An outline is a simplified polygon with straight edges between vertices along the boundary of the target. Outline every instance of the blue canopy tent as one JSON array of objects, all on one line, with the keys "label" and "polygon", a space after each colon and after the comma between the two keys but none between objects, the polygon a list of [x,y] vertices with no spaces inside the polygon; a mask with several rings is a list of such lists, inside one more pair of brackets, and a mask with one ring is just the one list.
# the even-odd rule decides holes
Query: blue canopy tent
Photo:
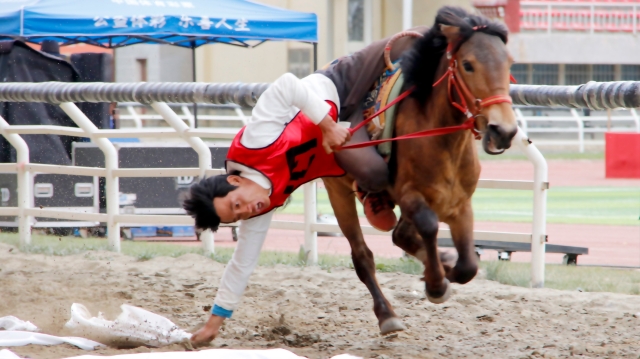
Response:
[{"label": "blue canopy tent", "polygon": [[221,43],[249,48],[257,46],[267,41],[289,40],[314,43],[314,68],[317,68],[317,53],[318,27],[316,14],[292,11],[265,5],[246,0],[190,0],[186,1],[148,0],[0,0],[0,39],[9,38],[39,44],[46,40],[53,40],[63,46],[80,43],[84,43],[107,48],[115,48],[137,44],[165,44],[184,47],[193,49],[193,74],[195,82],[195,47],[211,43]]},{"label": "blue canopy tent", "polygon": [[248,47],[270,40],[290,40],[314,43],[318,40],[316,15],[277,8],[245,0],[195,0],[183,1],[129,0],[0,0],[0,36],[25,39],[30,42],[40,43],[44,40],[56,40],[62,45],[82,43],[111,48],[143,43],[167,44],[192,48],[215,42],[231,44]]}]

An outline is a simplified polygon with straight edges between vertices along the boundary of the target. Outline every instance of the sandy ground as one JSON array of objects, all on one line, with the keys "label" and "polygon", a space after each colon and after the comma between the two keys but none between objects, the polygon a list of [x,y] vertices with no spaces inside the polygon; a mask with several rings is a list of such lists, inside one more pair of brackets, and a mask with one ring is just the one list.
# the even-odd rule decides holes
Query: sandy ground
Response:
[{"label": "sandy ground", "polygon": [[[281,267],[256,269],[241,307],[212,346],[234,348],[263,348],[282,347],[310,358],[326,358],[343,352],[370,358],[478,358],[568,357],[573,355],[582,357],[637,358],[640,351],[640,297],[615,294],[570,292],[545,289],[534,290],[507,286],[480,279],[464,286],[454,286],[455,296],[442,306],[425,301],[418,276],[402,274],[379,274],[378,278],[386,295],[408,327],[406,331],[384,337],[379,335],[369,293],[352,270],[342,269],[329,272],[316,268]],[[81,255],[62,257],[23,254],[7,245],[0,244],[0,316],[13,315],[32,322],[49,334],[64,335],[63,325],[69,318],[70,305],[75,302],[84,304],[94,313],[102,310],[110,320],[117,316],[120,304],[129,303],[166,316],[182,328],[189,329],[205,320],[208,315],[203,308],[212,302],[224,266],[198,255],[188,255],[178,258],[156,258],[142,263],[123,255],[107,252],[92,252]],[[46,359],[80,355],[87,353],[70,346],[43,347],[34,345],[10,349],[22,356]],[[148,352],[147,348],[97,350],[100,355]],[[184,350],[176,345],[161,350]]]}]

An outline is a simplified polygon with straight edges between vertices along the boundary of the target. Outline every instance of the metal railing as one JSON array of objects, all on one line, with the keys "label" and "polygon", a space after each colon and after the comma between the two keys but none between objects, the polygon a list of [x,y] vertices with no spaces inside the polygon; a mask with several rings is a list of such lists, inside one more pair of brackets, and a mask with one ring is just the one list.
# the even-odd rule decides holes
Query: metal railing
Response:
[{"label": "metal railing", "polygon": [[[537,133],[549,133],[553,134],[564,133],[573,133],[577,134],[578,149],[581,154],[585,151],[585,134],[589,134],[604,133],[612,131],[617,132],[640,132],[640,118],[635,108],[627,109],[608,110],[606,115],[599,114],[597,115],[590,114],[589,116],[580,115],[580,110],[574,109],[522,106],[514,106],[515,113],[520,126],[523,131],[528,134]],[[533,110],[540,113],[539,115],[526,115],[522,112],[526,110]],[[567,143],[568,141],[560,139],[549,140],[550,143],[559,144]],[[558,112],[559,109],[566,114],[558,113]]]},{"label": "metal railing", "polygon": [[520,25],[521,31],[544,31],[548,33],[557,32],[587,32],[592,34],[596,32],[623,32],[636,34],[638,30],[639,8],[640,4],[633,2],[613,2],[601,1],[597,2],[577,1],[521,1],[520,6]]},{"label": "metal railing", "polygon": [[[120,228],[121,224],[136,225],[159,224],[193,225],[193,219],[185,215],[147,215],[122,213],[119,204],[119,177],[150,177],[209,176],[223,173],[223,169],[211,169],[211,153],[201,138],[233,138],[238,128],[212,129],[190,128],[185,122],[165,101],[191,103],[196,101],[217,104],[235,104],[252,106],[268,85],[264,84],[227,85],[223,84],[131,84],[5,83],[0,85],[0,101],[25,102],[46,102],[58,105],[79,127],[29,125],[11,126],[0,116],[0,133],[17,149],[17,163],[0,164],[0,172],[18,174],[18,206],[0,208],[0,215],[19,217],[20,244],[27,245],[31,243],[31,226],[34,217],[63,219],[106,223],[108,242],[111,249],[120,251]],[[533,191],[533,216],[531,233],[519,233],[474,231],[474,239],[485,240],[532,243],[532,287],[544,286],[544,262],[546,231],[546,215],[547,165],[542,155],[520,129],[513,141],[534,165],[534,179],[530,181],[479,180],[478,187],[482,188]],[[84,212],[57,209],[33,208],[30,203],[33,173],[97,176],[106,178],[106,213],[95,213],[89,208]],[[118,168],[118,154],[113,144],[107,139],[112,137],[166,138],[175,137],[184,139],[198,154],[200,165],[196,168]],[[29,148],[20,135],[42,133],[87,137],[96,143],[105,156],[105,167],[61,166],[29,163]],[[141,101],[149,104],[172,128],[142,129],[99,130],[73,102],[124,102]],[[316,196],[316,181],[304,185],[304,222],[286,221],[272,221],[271,228],[303,231],[309,262],[314,264],[318,261],[317,232],[340,232],[338,225],[317,222]],[[214,252],[214,234],[208,231],[200,235],[205,251]],[[363,234],[388,235],[369,226],[362,226]],[[441,229],[438,235],[442,238],[451,238],[449,230]]]},{"label": "metal railing", "polygon": [[[201,124],[201,128],[203,122],[226,121],[237,122],[240,128],[249,121],[250,117],[245,115],[240,106],[230,104],[224,105],[202,104],[197,106],[200,112],[197,117]],[[140,103],[132,102],[126,102],[122,103],[118,103],[120,127],[123,128],[132,126],[122,126],[122,124],[132,122],[134,128],[153,127],[144,124],[151,122],[155,124],[165,120],[163,117],[156,113],[143,113],[148,108]],[[195,128],[195,121],[192,109],[191,104],[187,104],[167,103],[172,108],[179,108],[180,112],[176,111],[176,114],[183,120],[187,122],[190,128]],[[230,115],[208,114],[202,112],[217,111],[222,110],[233,111],[235,115]]]}]

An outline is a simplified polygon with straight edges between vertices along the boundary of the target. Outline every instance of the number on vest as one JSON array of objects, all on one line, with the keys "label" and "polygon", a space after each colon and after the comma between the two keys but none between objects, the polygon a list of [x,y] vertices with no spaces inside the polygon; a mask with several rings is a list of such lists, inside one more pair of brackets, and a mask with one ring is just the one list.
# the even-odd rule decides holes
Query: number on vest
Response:
[{"label": "number on vest", "polygon": [[299,161],[305,161],[301,156],[317,147],[317,141],[315,138],[300,145],[293,147],[286,152],[287,163],[289,168],[290,179],[288,184],[284,191],[285,194],[291,194],[298,186],[294,182],[304,178],[315,157],[315,154],[311,154],[308,159],[306,165],[302,165],[298,168]]}]

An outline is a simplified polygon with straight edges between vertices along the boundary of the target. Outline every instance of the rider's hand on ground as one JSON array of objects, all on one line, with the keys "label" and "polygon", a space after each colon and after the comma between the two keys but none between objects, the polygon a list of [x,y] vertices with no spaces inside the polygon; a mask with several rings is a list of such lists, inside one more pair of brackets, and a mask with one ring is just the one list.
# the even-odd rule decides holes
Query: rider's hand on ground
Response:
[{"label": "rider's hand on ground", "polygon": [[225,319],[224,317],[220,317],[212,314],[207,323],[201,328],[194,333],[191,338],[191,342],[194,347],[207,345],[208,344],[215,339],[215,338],[219,333],[220,328]]},{"label": "rider's hand on ground", "polygon": [[323,137],[323,147],[327,153],[331,153],[335,149],[343,145],[351,139],[351,135],[348,129],[341,126],[336,123],[330,116],[326,116],[318,125],[322,131]]}]

